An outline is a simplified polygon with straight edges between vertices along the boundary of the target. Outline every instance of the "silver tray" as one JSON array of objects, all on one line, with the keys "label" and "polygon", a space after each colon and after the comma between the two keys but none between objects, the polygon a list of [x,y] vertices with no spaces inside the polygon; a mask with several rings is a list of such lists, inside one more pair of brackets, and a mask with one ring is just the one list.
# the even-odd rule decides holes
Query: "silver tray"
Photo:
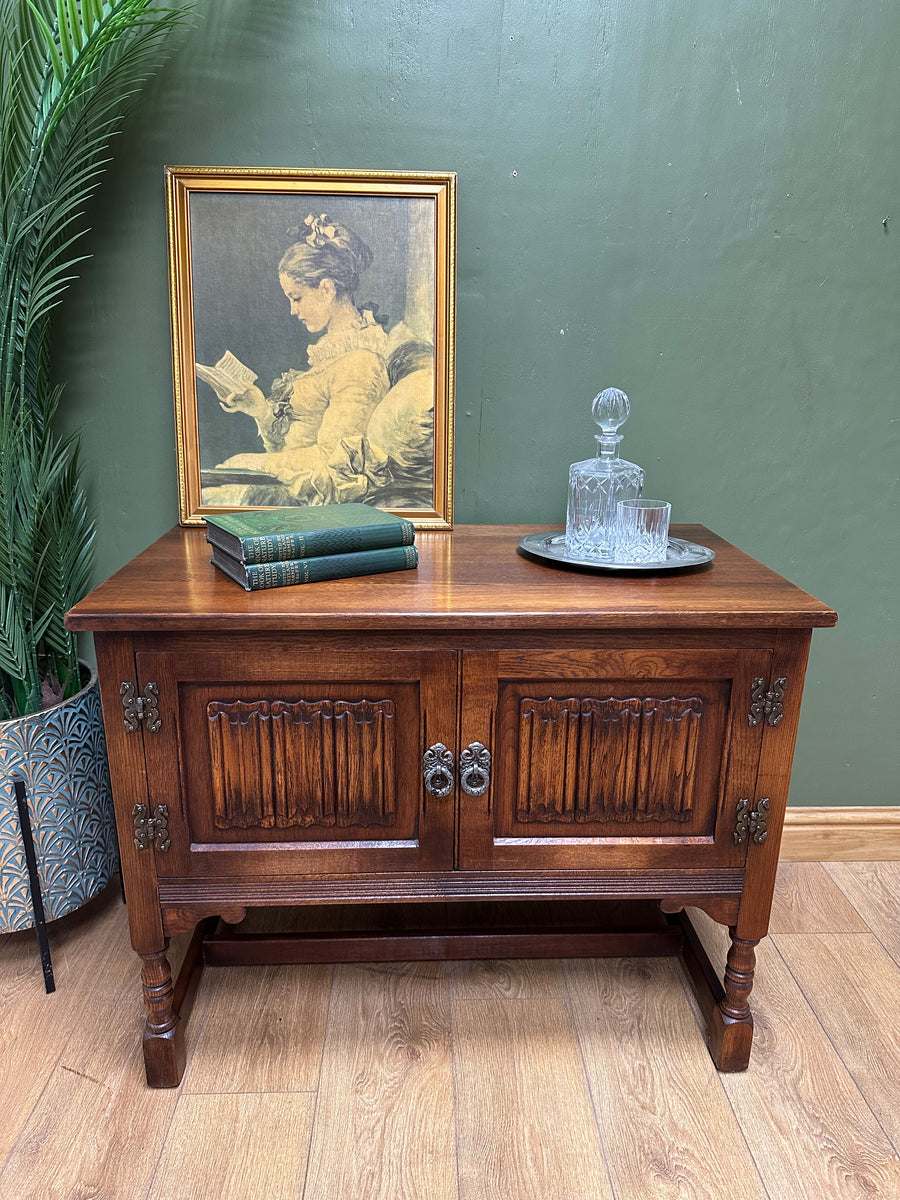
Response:
[{"label": "silver tray", "polygon": [[567,554],[565,546],[565,533],[535,533],[523,537],[519,542],[520,548],[531,554],[550,562],[587,568],[598,571],[611,571],[652,572],[690,567],[708,563],[714,559],[716,553],[707,547],[681,539],[669,537],[666,561],[642,563],[618,563],[610,561],[580,558]]}]

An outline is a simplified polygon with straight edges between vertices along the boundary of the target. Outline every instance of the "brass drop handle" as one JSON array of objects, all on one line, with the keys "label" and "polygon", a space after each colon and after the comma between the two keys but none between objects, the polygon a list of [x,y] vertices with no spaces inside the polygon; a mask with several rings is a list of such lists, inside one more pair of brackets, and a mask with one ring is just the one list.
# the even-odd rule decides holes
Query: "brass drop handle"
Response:
[{"label": "brass drop handle", "polygon": [[491,753],[481,742],[473,742],[460,754],[460,785],[467,794],[475,796],[484,794],[490,785],[491,771]]},{"label": "brass drop handle", "polygon": [[425,787],[429,794],[435,797],[444,797],[452,791],[454,786],[454,755],[443,743],[436,743],[426,750],[423,757],[423,774]]}]

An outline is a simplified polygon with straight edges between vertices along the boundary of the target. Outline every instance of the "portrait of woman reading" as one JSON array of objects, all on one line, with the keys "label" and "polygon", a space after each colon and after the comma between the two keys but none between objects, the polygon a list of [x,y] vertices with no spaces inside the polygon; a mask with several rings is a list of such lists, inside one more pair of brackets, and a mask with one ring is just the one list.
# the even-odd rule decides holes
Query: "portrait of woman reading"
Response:
[{"label": "portrait of woman reading", "polygon": [[[422,277],[422,264],[407,252],[405,310],[399,321],[382,314],[376,302],[358,300],[362,284],[374,261],[373,250],[355,230],[330,213],[308,214],[300,226],[288,230],[290,242],[273,268],[286,309],[308,339],[305,365],[292,366],[275,377],[267,391],[260,384],[261,365],[247,364],[226,345],[214,365],[195,363],[199,396],[203,388],[212,388],[219,410],[230,418],[243,418],[247,449],[210,463],[201,438],[201,483],[203,504],[229,506],[309,505],[361,501],[385,508],[431,508],[433,483],[435,367],[431,281]],[[413,209],[409,221],[427,214]]]}]

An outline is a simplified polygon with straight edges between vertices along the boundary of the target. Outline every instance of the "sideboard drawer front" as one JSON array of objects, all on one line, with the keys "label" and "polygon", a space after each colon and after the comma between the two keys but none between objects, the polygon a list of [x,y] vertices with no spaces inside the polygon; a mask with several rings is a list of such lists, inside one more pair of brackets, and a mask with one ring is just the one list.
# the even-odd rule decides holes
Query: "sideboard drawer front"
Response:
[{"label": "sideboard drawer front", "polygon": [[252,869],[274,874],[417,869],[424,860],[443,867],[452,865],[452,812],[424,804],[421,761],[425,726],[439,727],[452,742],[456,707],[440,697],[452,694],[456,684],[455,655],[393,654],[324,656],[286,651],[274,663],[240,651],[225,657],[138,653],[139,678],[159,682],[160,730],[142,732],[153,804],[168,805],[171,849],[156,856],[157,875],[232,874]]}]

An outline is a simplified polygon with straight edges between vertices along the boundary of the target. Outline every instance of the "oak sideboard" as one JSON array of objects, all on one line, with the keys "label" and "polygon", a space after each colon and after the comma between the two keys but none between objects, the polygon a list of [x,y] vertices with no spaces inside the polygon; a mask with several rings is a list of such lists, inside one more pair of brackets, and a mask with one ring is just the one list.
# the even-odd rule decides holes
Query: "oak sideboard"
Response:
[{"label": "oak sideboard", "polygon": [[[682,953],[707,1018],[709,1049],[719,1070],[742,1070],[750,1060],[754,948],[767,930],[811,630],[835,624],[835,612],[700,525],[677,527],[672,533],[714,549],[715,561],[698,569],[653,574],[597,572],[549,565],[517,549],[528,528],[483,525],[417,534],[419,569],[248,593],[212,567],[202,529],[172,529],[70,611],[68,628],[94,632],[132,942],[143,964],[146,1078],[152,1087],[176,1086],[184,1070],[187,999],[197,963],[553,954]],[[414,906],[451,912],[528,900],[531,925],[373,930],[330,937],[240,936],[247,911],[296,906]],[[545,928],[533,912],[574,901],[641,903],[660,919],[647,927]],[[684,908],[697,907],[730,928],[731,943],[724,971],[712,969]],[[192,931],[195,938],[179,978],[173,980],[167,953],[170,937]]]}]

